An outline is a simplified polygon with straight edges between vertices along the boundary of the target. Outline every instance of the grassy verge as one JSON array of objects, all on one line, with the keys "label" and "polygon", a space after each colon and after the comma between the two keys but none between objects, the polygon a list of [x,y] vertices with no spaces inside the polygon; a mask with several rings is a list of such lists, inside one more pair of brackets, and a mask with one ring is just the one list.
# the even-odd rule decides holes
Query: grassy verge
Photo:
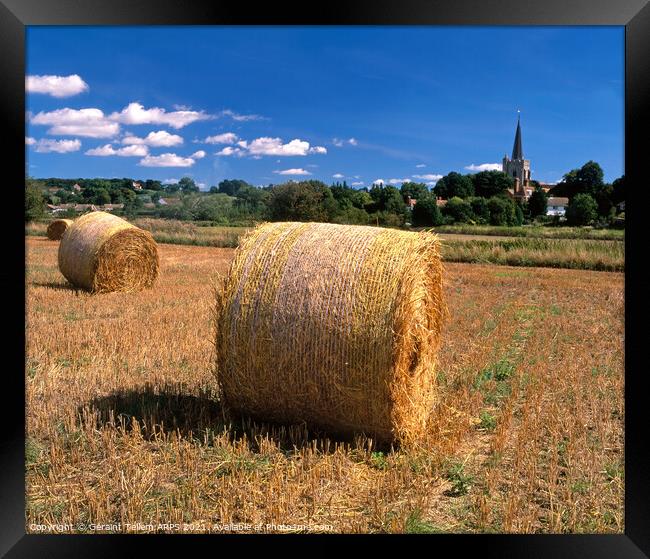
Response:
[{"label": "grassy verge", "polygon": [[573,239],[560,240],[556,239],[524,238],[512,239],[477,240],[444,240],[442,254],[445,261],[522,266],[598,270],[599,271],[624,271],[624,246],[623,242],[605,243],[593,240]]},{"label": "grassy verge", "polygon": [[451,225],[449,226],[441,226],[433,228],[434,232],[451,234],[466,235],[499,236],[554,239],[582,239],[605,240],[624,240],[625,231],[614,229],[594,229],[590,227],[554,227],[532,226],[515,227],[480,225]]},{"label": "grassy verge", "polygon": [[[447,261],[518,266],[563,268],[605,271],[624,271],[624,244],[621,239],[617,242],[602,242],[605,238],[599,240],[589,239],[560,239],[533,237],[527,237],[483,239],[473,238],[468,234],[466,239],[443,239],[442,257]],[[148,219],[140,219],[133,221],[136,225],[151,232],[155,240],[160,243],[231,248],[236,247],[241,236],[247,232],[250,228],[217,226],[209,227],[197,227],[194,223],[170,220]],[[36,223],[26,227],[26,235],[46,235],[46,224]],[[509,233],[518,228],[497,228]],[[608,233],[621,233],[615,230]],[[477,236],[480,229],[476,229]]]}]

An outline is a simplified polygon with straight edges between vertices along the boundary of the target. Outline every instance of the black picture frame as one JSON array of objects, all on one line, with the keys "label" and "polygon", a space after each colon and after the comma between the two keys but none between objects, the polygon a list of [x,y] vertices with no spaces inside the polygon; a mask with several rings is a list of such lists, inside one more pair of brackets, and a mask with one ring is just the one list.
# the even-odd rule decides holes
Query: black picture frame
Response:
[{"label": "black picture frame", "polygon": [[[645,187],[643,142],[650,129],[650,6],[647,0],[545,0],[503,0],[492,2],[469,0],[434,2],[422,0],[322,2],[309,7],[271,3],[256,5],[220,1],[188,2],[165,0],[115,0],[103,3],[97,0],[0,0],[0,104],[6,145],[4,193],[8,204],[3,216],[5,240],[0,278],[5,309],[5,355],[12,357],[4,360],[2,412],[5,416],[0,431],[0,554],[9,557],[57,557],[134,555],[151,551],[152,541],[163,544],[168,552],[186,550],[189,540],[207,540],[208,536],[135,536],[35,535],[25,533],[24,398],[25,331],[19,326],[25,318],[25,250],[22,217],[17,209],[22,202],[25,171],[24,133],[25,129],[25,27],[32,25],[345,25],[625,25],[625,171],[629,184]],[[631,189],[626,198],[625,347],[625,534],[614,535],[438,535],[430,542],[417,542],[434,554],[452,552],[454,556],[507,557],[650,557],[650,464],[644,384],[646,369],[640,358],[645,341],[642,321],[644,314],[642,251],[645,246],[641,217],[642,191]],[[209,540],[214,553],[229,553],[252,541],[259,544],[262,536],[238,536]],[[263,540],[264,547],[288,542],[271,535]],[[318,537],[323,550],[338,538],[332,536]],[[291,537],[291,542],[313,543],[313,536]],[[355,541],[345,535],[345,546]]]}]

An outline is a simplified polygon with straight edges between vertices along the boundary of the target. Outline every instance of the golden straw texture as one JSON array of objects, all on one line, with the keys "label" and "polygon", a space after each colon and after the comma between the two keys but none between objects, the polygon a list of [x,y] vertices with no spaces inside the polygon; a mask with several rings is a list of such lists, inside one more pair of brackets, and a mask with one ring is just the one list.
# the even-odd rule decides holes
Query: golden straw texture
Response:
[{"label": "golden straw texture", "polygon": [[66,230],[73,222],[72,220],[68,219],[56,219],[49,224],[47,230],[47,235],[48,239],[53,240],[60,240]]},{"label": "golden straw texture", "polygon": [[92,212],[75,220],[62,237],[58,254],[59,269],[70,283],[94,292],[125,291],[135,291],[150,287],[156,279],[159,271],[159,260],[157,246],[151,234],[138,228],[117,216],[104,212]]},{"label": "golden straw texture", "polygon": [[416,233],[370,227],[314,223],[269,223],[259,226],[243,238],[217,298],[217,376],[227,409],[267,421],[289,423],[301,422],[339,434],[363,433],[382,443],[412,443],[422,437],[435,400],[434,367],[445,310],[442,294],[442,268],[437,237],[429,232]]}]

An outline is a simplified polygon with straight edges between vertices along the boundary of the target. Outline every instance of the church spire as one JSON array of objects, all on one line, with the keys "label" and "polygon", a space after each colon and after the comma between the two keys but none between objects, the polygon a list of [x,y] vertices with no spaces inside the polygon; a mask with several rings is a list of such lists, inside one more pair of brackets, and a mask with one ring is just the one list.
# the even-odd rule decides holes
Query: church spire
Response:
[{"label": "church spire", "polygon": [[518,120],[515,138],[513,147],[512,156],[512,160],[523,160],[524,158],[522,145],[521,134],[519,111],[518,112]]}]

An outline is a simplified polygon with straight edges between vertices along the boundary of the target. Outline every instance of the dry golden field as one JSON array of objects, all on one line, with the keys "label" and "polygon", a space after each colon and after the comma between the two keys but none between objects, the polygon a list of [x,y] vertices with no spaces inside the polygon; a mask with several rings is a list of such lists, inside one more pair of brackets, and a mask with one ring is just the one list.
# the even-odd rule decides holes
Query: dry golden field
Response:
[{"label": "dry golden field", "polygon": [[233,249],[160,244],[161,273],[156,287],[141,293],[92,295],[70,288],[56,268],[57,242],[31,236],[27,239],[26,485],[27,532],[58,531],[89,532],[206,531],[463,532],[624,532],[623,273],[446,263],[446,294],[451,316],[444,332],[438,375],[440,401],[432,420],[429,438],[419,450],[387,452],[373,449],[369,440],[329,441],[298,426],[289,428],[225,422],[220,409],[212,369],[212,281],[216,273],[226,272]]}]

